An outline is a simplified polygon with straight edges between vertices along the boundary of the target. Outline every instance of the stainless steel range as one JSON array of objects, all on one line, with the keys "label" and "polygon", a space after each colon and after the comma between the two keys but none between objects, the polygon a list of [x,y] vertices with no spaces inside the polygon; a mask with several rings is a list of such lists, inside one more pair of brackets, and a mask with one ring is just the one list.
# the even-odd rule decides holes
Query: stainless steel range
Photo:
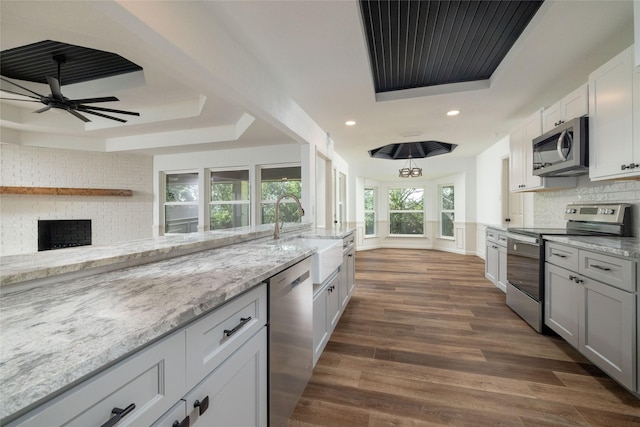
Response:
[{"label": "stainless steel range", "polygon": [[591,235],[614,236],[631,236],[631,206],[627,204],[569,204],[565,210],[566,228],[509,228],[507,235],[507,281],[506,302],[509,307],[532,326],[538,332],[544,332],[543,318],[544,292],[544,235]]}]

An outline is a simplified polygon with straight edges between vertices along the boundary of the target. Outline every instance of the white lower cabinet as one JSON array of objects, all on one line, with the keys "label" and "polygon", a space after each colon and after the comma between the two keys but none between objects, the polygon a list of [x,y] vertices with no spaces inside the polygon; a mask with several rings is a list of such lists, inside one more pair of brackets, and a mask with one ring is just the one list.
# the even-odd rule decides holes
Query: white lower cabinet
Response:
[{"label": "white lower cabinet", "polygon": [[612,378],[633,392],[638,392],[638,380],[636,372],[638,368],[638,326],[636,262],[630,259],[614,257],[596,252],[571,247],[555,243],[548,243],[546,252],[545,275],[545,324],[557,333]]},{"label": "white lower cabinet", "polygon": [[507,242],[506,231],[497,229],[492,227],[487,227],[485,235],[486,246],[485,247],[485,277],[505,293],[506,291],[506,274],[507,253],[506,246]]},{"label": "white lower cabinet", "polygon": [[266,426],[268,422],[267,413],[267,305],[266,284],[262,284],[230,301],[201,318],[89,379],[11,423],[7,427],[77,426],[106,427],[144,426],[165,427],[214,426]]},{"label": "white lower cabinet", "polygon": [[314,294],[313,299],[313,365],[315,366],[327,343],[332,332],[340,317],[341,312],[340,307],[340,296],[339,287],[341,276],[338,272],[336,272],[328,278]]},{"label": "white lower cabinet", "polygon": [[580,345],[579,350],[596,365],[621,384],[631,390],[637,390],[634,374],[637,362],[636,355],[636,333],[635,328],[636,306],[636,295],[590,279],[584,279],[584,290],[580,307],[584,311],[581,315],[579,329]]}]

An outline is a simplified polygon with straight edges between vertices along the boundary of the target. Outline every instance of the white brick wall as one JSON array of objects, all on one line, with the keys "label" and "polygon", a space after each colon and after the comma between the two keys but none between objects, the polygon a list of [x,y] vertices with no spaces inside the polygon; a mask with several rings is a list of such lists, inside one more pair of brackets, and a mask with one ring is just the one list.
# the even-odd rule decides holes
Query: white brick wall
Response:
[{"label": "white brick wall", "polygon": [[134,191],[132,197],[0,195],[0,255],[37,252],[37,219],[92,219],[92,244],[106,244],[152,236],[153,164],[152,157],[132,154],[90,152],[21,146],[10,144],[0,144],[0,186],[69,187],[92,188],[130,189]]},{"label": "white brick wall", "polygon": [[590,182],[587,176],[579,177],[578,188],[534,193],[534,224],[538,227],[563,227],[567,224],[562,213],[567,204],[572,203],[627,203],[632,204],[634,236],[640,236],[640,181],[633,180],[611,181],[602,181]]}]

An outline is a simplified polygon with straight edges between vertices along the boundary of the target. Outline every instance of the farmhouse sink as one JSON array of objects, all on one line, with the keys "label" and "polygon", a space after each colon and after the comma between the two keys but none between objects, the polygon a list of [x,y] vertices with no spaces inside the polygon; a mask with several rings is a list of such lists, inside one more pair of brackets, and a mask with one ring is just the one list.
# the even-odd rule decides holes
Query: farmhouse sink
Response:
[{"label": "farmhouse sink", "polygon": [[301,239],[306,246],[316,248],[317,252],[313,254],[312,259],[313,268],[312,269],[312,275],[313,283],[320,284],[325,280],[342,264],[343,256],[342,239]]}]

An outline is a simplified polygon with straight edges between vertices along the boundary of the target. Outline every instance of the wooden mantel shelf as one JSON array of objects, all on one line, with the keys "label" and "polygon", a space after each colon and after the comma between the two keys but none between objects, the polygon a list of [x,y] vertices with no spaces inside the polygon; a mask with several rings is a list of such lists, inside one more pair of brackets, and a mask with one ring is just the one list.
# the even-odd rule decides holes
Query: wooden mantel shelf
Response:
[{"label": "wooden mantel shelf", "polygon": [[60,195],[83,196],[133,196],[133,191],[128,189],[105,189],[83,188],[68,188],[46,187],[33,187],[11,186],[0,186],[0,194],[11,194],[34,195]]}]

